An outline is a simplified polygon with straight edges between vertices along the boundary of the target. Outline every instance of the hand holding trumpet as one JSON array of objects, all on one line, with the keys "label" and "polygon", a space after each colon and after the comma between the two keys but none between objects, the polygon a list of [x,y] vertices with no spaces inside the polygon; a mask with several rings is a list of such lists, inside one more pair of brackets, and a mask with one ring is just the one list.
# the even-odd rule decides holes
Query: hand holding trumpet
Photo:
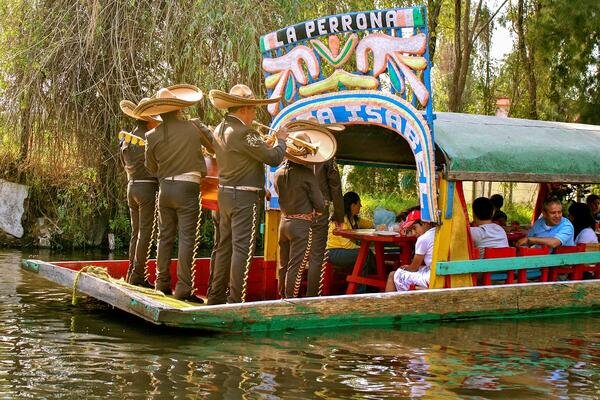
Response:
[{"label": "hand holding trumpet", "polygon": [[253,121],[253,124],[266,129],[270,131],[274,132],[274,134],[266,137],[264,140],[267,145],[272,146],[275,144],[276,139],[280,139],[286,141],[288,145],[292,144],[297,147],[303,149],[309,153],[314,154],[318,151],[319,145],[318,143],[314,144],[294,137],[293,136],[289,136],[289,132],[287,126],[281,126],[276,130],[266,125],[260,123],[256,121]]},{"label": "hand holding trumpet", "polygon": [[274,135],[270,135],[265,138],[265,143],[271,147],[275,145],[277,140],[278,139],[286,141],[288,138],[289,134],[287,128],[284,126],[281,127],[272,134]]},{"label": "hand holding trumpet", "polygon": [[288,137],[289,134],[287,129],[285,126],[281,126],[275,133],[275,135],[277,138],[285,141]]},{"label": "hand holding trumpet", "polygon": [[[327,129],[322,127],[318,124],[310,124],[305,121],[289,123],[277,129],[277,130],[253,120],[253,124],[273,132],[270,136],[263,135],[263,139],[267,145],[271,146],[275,145],[277,139],[283,140],[287,143],[286,153],[286,157],[298,163],[305,164],[311,164],[323,162],[330,159],[335,154],[336,148],[336,144],[335,139]],[[291,127],[292,124],[299,125]]]}]

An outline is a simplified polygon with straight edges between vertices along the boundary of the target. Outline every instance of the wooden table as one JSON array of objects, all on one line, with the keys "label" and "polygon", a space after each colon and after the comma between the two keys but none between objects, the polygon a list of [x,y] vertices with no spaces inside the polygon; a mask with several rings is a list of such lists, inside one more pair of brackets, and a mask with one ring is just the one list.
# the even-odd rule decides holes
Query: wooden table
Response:
[{"label": "wooden table", "polygon": [[[390,244],[395,245],[401,248],[400,257],[401,265],[410,264],[412,252],[416,240],[416,236],[405,236],[401,235],[391,236],[387,236],[376,234],[374,229],[358,229],[354,230],[337,230],[334,234],[350,239],[360,241],[360,249],[351,274],[347,276],[348,286],[346,294],[354,294],[358,284],[362,284],[377,287],[384,291],[387,279],[384,261],[384,244]],[[369,276],[361,276],[362,268],[367,257],[371,244],[374,244],[377,274]]]}]

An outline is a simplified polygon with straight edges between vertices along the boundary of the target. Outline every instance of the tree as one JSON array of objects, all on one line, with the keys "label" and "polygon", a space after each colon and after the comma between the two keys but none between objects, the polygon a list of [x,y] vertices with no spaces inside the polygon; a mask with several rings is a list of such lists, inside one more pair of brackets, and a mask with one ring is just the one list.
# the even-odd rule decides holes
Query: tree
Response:
[{"label": "tree", "polygon": [[463,95],[472,58],[471,56],[475,43],[479,36],[483,31],[495,17],[502,7],[509,1],[505,0],[488,19],[482,18],[482,0],[479,0],[474,11],[471,10],[471,0],[464,1],[460,0],[454,0],[454,66],[448,92],[448,107],[449,111],[456,112],[462,111],[463,103]]},{"label": "tree", "polygon": [[[526,78],[528,97],[528,108],[527,117],[533,119],[538,119],[537,104],[537,83],[535,69],[535,49],[533,44],[527,45],[527,36],[525,30],[525,26],[524,22],[527,14],[529,14],[531,19],[535,18],[532,13],[539,12],[540,4],[535,0],[529,4],[524,0],[518,0],[516,20],[515,25],[515,29],[517,33],[519,58],[524,70]],[[527,12],[528,5],[535,11]]]}]

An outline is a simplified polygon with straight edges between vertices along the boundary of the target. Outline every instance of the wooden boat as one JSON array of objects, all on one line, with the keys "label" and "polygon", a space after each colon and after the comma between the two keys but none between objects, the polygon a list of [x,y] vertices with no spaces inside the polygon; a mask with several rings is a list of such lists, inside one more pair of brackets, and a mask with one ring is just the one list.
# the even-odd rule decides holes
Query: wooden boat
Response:
[{"label": "wooden boat", "polygon": [[[461,319],[512,317],[524,317],[538,315],[554,315],[572,313],[587,313],[600,311],[600,286],[596,280],[558,283],[538,283],[447,289],[420,290],[401,293],[384,293],[257,301],[235,304],[208,306],[182,302],[171,297],[127,285],[121,278],[127,270],[127,261],[59,262],[51,263],[35,260],[23,260],[23,268],[68,288],[76,288],[77,293],[88,295],[155,324],[220,332],[258,332],[297,329],[318,329],[363,326],[376,326],[393,327],[408,323],[445,321]],[[78,276],[79,270],[91,265],[106,269],[111,279],[102,274],[82,273]],[[256,295],[261,284],[254,281],[251,292]],[[254,262],[252,271],[260,271],[260,263]],[[207,260],[201,260],[197,263],[204,266]]]},{"label": "wooden boat", "polygon": [[[94,297],[157,324],[228,332],[326,328],[369,325],[392,326],[409,322],[434,321],[473,318],[517,317],[533,315],[596,312],[600,310],[600,280],[548,282],[529,282],[527,270],[545,271],[569,265],[577,272],[589,265],[600,265],[600,251],[478,260],[470,237],[462,181],[539,182],[539,200],[547,194],[548,183],[600,183],[600,127],[586,125],[446,113],[433,114],[427,39],[426,11],[423,6],[334,15],[304,22],[264,35],[260,41],[267,94],[282,100],[269,106],[273,128],[311,116],[322,122],[344,124],[347,130],[337,135],[338,148],[336,156],[339,163],[405,168],[416,170],[422,219],[437,222],[430,288],[403,293],[378,293],[278,300],[276,296],[276,274],[277,234],[280,215],[276,193],[268,187],[273,195],[265,207],[264,257],[256,257],[250,270],[248,303],[213,306],[196,306],[154,293],[131,287],[119,282],[127,268],[127,261],[70,262],[49,263],[35,260],[23,260],[23,267],[57,283]],[[521,283],[483,286],[474,286],[473,274],[516,271]],[[208,280],[208,259],[197,260],[196,288],[201,295],[205,294]],[[107,268],[105,272],[94,269],[81,270],[88,265]],[[266,174],[270,183],[273,171],[268,169]]]}]

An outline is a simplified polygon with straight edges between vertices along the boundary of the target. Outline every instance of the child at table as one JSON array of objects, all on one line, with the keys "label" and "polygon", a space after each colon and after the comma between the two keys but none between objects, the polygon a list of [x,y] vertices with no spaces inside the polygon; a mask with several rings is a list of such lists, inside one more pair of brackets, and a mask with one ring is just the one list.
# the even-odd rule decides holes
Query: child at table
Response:
[{"label": "child at table", "polygon": [[389,274],[386,286],[386,292],[399,291],[407,291],[412,285],[424,287],[428,287],[430,278],[430,267],[432,259],[435,234],[435,224],[431,222],[422,221],[420,210],[412,210],[402,225],[403,229],[410,230],[418,237],[415,246],[415,254],[411,264],[402,266]]},{"label": "child at table", "polygon": [[[344,230],[373,228],[373,222],[368,219],[360,217],[359,213],[362,206],[359,195],[351,191],[346,193],[343,197],[345,215],[343,224],[338,224],[334,222],[330,222],[327,245],[328,259],[334,266],[352,271],[359,251],[359,245],[350,239],[334,234],[337,229]],[[370,250],[368,256],[363,267],[363,273],[369,273],[375,270],[375,259],[373,254]]]}]

